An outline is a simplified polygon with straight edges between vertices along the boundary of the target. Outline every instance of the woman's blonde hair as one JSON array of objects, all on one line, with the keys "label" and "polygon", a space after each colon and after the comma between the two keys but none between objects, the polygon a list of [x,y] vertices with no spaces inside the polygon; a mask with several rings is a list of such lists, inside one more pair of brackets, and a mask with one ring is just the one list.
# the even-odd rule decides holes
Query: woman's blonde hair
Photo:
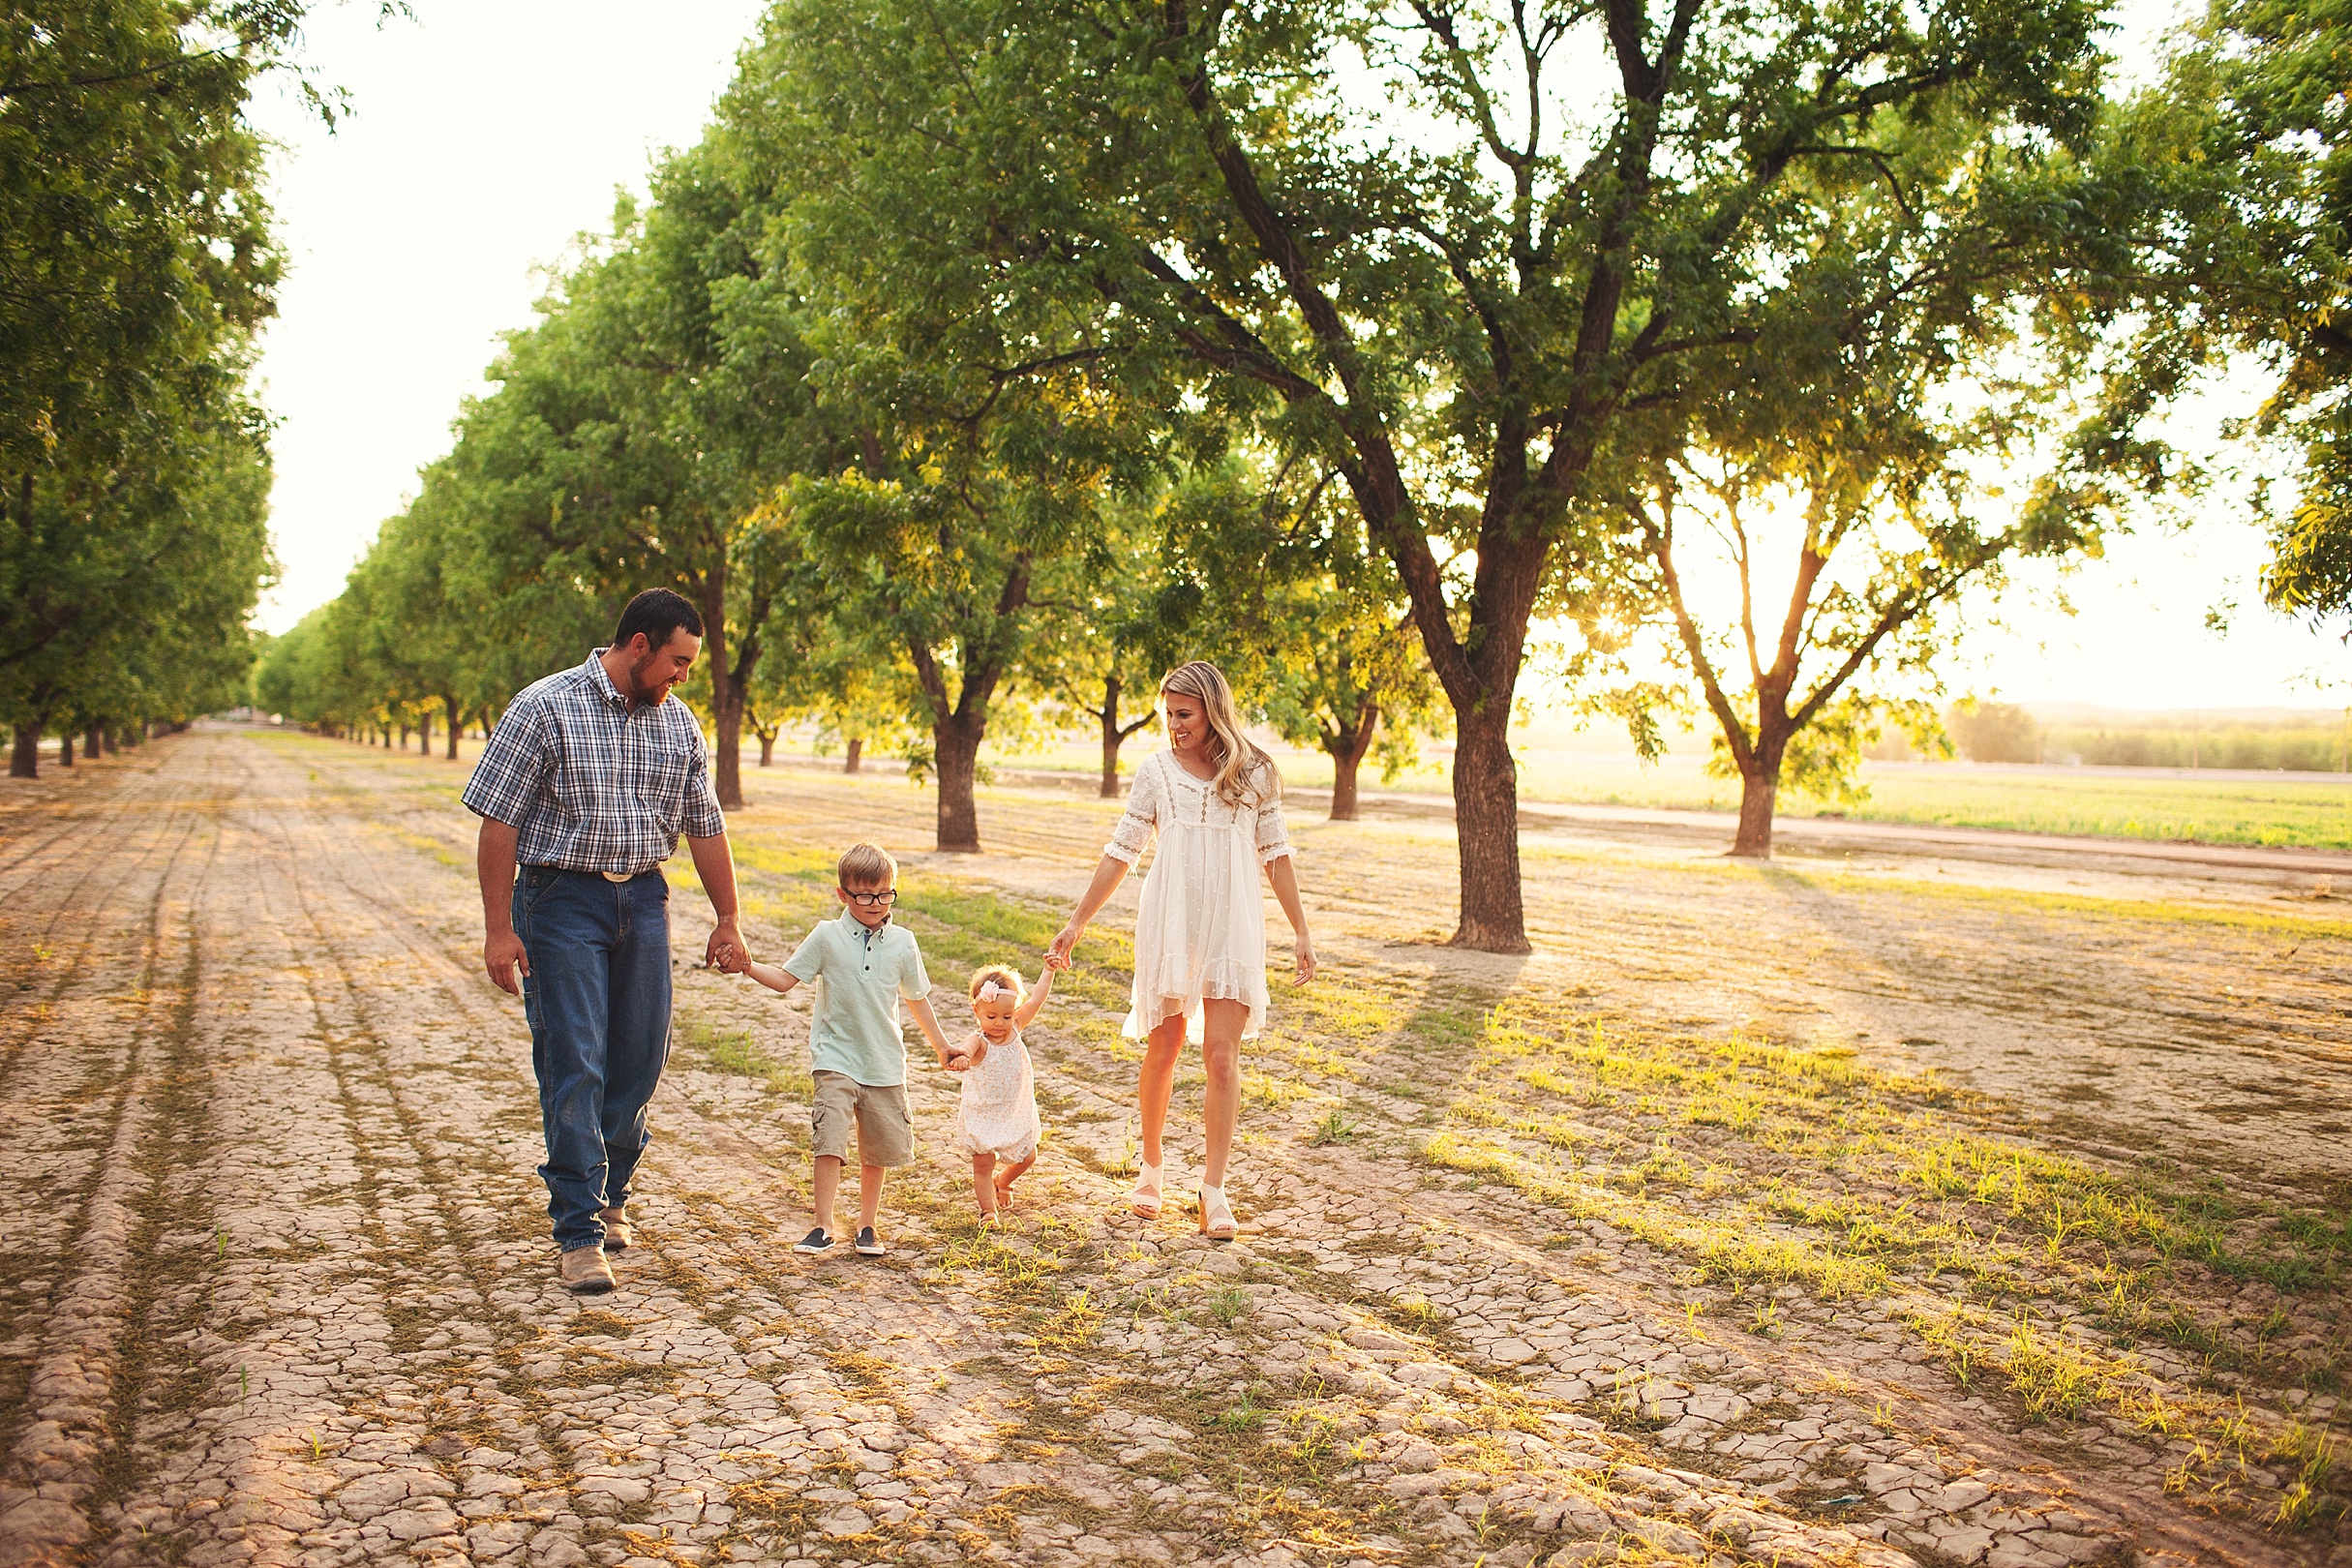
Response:
[{"label": "woman's blonde hair", "polygon": [[1159,689],[1162,699],[1173,693],[1199,701],[1211,731],[1203,747],[1216,770],[1211,781],[1219,797],[1231,805],[1262,805],[1279,796],[1279,776],[1270,758],[1245,737],[1231,690],[1220,668],[1207,660],[1192,660],[1164,676]]},{"label": "woman's blonde hair", "polygon": [[1007,987],[1013,993],[1016,1004],[1026,998],[1026,984],[1018,970],[1002,964],[988,964],[977,969],[971,977],[967,993],[976,1000],[982,988],[992,981]]}]

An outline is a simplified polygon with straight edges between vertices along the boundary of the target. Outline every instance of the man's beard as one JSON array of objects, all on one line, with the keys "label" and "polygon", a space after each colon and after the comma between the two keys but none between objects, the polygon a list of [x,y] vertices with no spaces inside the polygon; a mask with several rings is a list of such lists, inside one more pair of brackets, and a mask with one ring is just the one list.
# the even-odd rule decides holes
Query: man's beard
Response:
[{"label": "man's beard", "polygon": [[628,694],[632,702],[642,706],[653,706],[662,700],[664,693],[659,689],[648,690],[646,675],[663,657],[660,651],[648,654],[643,660],[632,662],[628,667],[628,677],[631,689]]}]

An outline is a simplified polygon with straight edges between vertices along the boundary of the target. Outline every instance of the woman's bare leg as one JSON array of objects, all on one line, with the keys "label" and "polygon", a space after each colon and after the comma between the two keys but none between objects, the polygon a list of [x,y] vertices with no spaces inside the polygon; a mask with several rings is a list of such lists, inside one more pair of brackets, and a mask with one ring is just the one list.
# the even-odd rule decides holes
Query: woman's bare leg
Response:
[{"label": "woman's bare leg", "polygon": [[1179,1058],[1185,1041],[1186,1020],[1181,1012],[1161,1021],[1147,1037],[1144,1058],[1139,1074],[1138,1099],[1142,1163],[1158,1168],[1163,1164],[1161,1141]]},{"label": "woman's bare leg", "polygon": [[1214,999],[1204,1002],[1203,1062],[1206,1078],[1204,1116],[1206,1148],[1202,1180],[1205,1186],[1221,1189],[1237,1125],[1240,1084],[1238,1063],[1240,1037],[1249,1017],[1248,1004],[1237,1000]]}]

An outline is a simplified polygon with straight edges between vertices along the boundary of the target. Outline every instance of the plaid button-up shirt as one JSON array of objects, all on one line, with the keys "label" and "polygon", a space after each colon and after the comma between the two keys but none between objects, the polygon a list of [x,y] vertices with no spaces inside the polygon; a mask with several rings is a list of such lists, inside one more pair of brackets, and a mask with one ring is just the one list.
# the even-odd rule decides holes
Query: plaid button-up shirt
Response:
[{"label": "plaid button-up shirt", "polygon": [[581,666],[543,678],[522,691],[500,718],[461,798],[474,813],[517,828],[519,863],[632,875],[651,869],[675,852],[679,831],[700,839],[723,832],[725,822],[709,777],[708,755],[699,722],[684,703],[672,699],[652,707],[635,707],[613,685],[596,649]]}]

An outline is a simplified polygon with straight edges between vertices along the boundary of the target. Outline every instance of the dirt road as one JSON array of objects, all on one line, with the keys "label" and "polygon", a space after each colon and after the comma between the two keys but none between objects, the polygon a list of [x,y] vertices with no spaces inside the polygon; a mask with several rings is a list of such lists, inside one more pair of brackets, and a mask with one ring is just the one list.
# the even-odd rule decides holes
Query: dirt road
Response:
[{"label": "dirt road", "polygon": [[[805,1009],[681,971],[680,1034],[618,1296],[576,1303],[552,1279],[527,1031],[477,970],[478,920],[457,767],[321,741],[220,731],[183,737],[0,801],[0,1074],[10,1162],[0,1251],[0,1563],[726,1562],[1786,1563],[2352,1562],[2325,1455],[2343,1338],[2340,1244],[2352,942],[2324,906],[2218,895],[2195,909],[1949,877],[1916,863],[1749,871],[1660,850],[1536,833],[1527,847],[1537,958],[1511,962],[1428,947],[1451,905],[1451,854],[1431,824],[1298,825],[1331,978],[1284,1005],[1253,1063],[1238,1190],[1252,1232],[1228,1250],[1122,1215],[1131,1054],[1116,1041],[1117,913],[1033,1036],[1050,1142],[1004,1237],[978,1235],[945,1137],[950,1089],[917,1086],[927,1157],[890,1194],[892,1257],[806,1263],[787,1251],[806,1221]],[[1008,794],[984,804],[985,859],[906,857],[914,924],[944,980],[982,955],[1034,959],[1108,822],[1101,804]],[[831,854],[851,836],[925,844],[929,798],[883,785],[783,777],[737,818],[755,942],[772,956],[820,910]],[[700,894],[678,887],[679,951],[702,940]]]}]

